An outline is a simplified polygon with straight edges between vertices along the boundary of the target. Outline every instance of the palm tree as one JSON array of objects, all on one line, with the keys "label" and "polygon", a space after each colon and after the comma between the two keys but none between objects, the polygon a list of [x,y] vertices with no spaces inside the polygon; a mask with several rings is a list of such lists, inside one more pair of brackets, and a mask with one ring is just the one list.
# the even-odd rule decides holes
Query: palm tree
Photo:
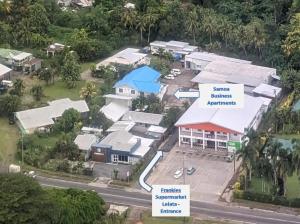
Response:
[{"label": "palm tree", "polygon": [[194,46],[196,43],[196,33],[199,27],[199,19],[196,6],[195,8],[194,6],[193,10],[188,13],[186,20],[186,28],[189,33],[192,33]]},{"label": "palm tree", "polygon": [[294,168],[297,173],[298,177],[300,173],[300,140],[293,139],[292,141],[293,147],[292,153],[293,159],[293,164]]},{"label": "palm tree", "polygon": [[43,93],[43,89],[41,85],[36,85],[32,87],[30,91],[31,93],[34,97],[36,101],[40,101],[41,97],[42,99]]},{"label": "palm tree", "polygon": [[220,19],[219,24],[219,30],[220,36],[224,39],[225,43],[225,46],[228,47],[228,40],[230,40],[232,35],[233,29],[233,24],[226,18],[228,17],[222,17],[224,18]]},{"label": "palm tree", "polygon": [[217,22],[216,24],[217,20],[216,14],[212,11],[214,10],[210,10],[206,12],[204,16],[203,14],[202,21],[202,30],[205,32],[209,34],[210,45],[212,42],[212,37],[216,32]]},{"label": "palm tree", "polygon": [[8,0],[2,0],[0,3],[0,13],[4,15],[5,16],[9,14],[10,14],[11,10],[11,2]]},{"label": "palm tree", "polygon": [[86,86],[81,89],[80,93],[80,97],[85,99],[86,101],[90,101],[92,97],[96,95],[97,93],[96,87],[94,83],[90,82],[87,82]]},{"label": "palm tree", "polygon": [[129,27],[131,29],[133,27],[135,22],[137,18],[137,12],[134,10],[129,9],[125,9],[123,12],[121,19],[121,20],[125,27]]},{"label": "palm tree", "polygon": [[[243,142],[241,149],[237,151],[237,160],[242,159],[243,163],[242,164],[243,168],[245,171],[245,191],[247,186],[248,173],[249,175],[249,180],[251,181],[252,174],[252,170],[257,157],[260,145],[259,138],[259,137],[255,131],[251,130],[247,133],[246,137],[248,140]],[[251,141],[251,145],[250,143]]]},{"label": "palm tree", "polygon": [[[273,174],[272,178],[273,178],[273,187],[278,189],[278,186],[280,190],[276,190],[275,193],[280,195],[284,195],[286,187],[285,186],[286,179],[288,175],[292,175],[293,174],[292,157],[292,153],[288,150],[282,147],[282,144],[279,142],[274,140],[270,140],[266,147],[266,158],[268,159],[270,166],[271,164]],[[282,185],[280,187],[279,184],[282,181]]]},{"label": "palm tree", "polygon": [[149,10],[147,14],[145,15],[145,19],[148,26],[148,35],[147,42],[150,43],[151,30],[152,26],[153,28],[154,26],[157,21],[159,17],[159,15],[153,10]]},{"label": "palm tree", "polygon": [[23,92],[25,88],[23,81],[24,80],[18,79],[17,78],[14,82],[13,86],[15,87],[13,88],[11,93],[15,95],[22,96],[23,94]]},{"label": "palm tree", "polygon": [[143,39],[143,32],[145,31],[146,27],[147,24],[145,23],[147,22],[146,19],[145,15],[139,15],[137,19],[136,28],[139,30],[140,34],[140,41],[142,45]]}]

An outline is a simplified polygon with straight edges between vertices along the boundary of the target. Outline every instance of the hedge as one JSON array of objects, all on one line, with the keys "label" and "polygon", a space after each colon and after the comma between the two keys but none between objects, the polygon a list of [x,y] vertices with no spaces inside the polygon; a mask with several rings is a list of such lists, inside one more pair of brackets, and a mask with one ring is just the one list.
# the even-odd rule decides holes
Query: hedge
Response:
[{"label": "hedge", "polygon": [[291,207],[300,208],[300,198],[288,199],[286,197],[274,196],[266,194],[259,193],[248,191],[234,190],[233,194],[234,198],[238,199],[242,199],[247,200],[259,202],[285,206]]}]

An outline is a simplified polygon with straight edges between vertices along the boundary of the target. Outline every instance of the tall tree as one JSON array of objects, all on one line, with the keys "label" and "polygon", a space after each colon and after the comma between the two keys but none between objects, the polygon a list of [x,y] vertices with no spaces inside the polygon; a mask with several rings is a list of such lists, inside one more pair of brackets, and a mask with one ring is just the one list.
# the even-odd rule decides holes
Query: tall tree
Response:
[{"label": "tall tree", "polygon": [[11,94],[19,96],[22,96],[25,88],[23,80],[18,78],[19,79],[16,79],[13,83],[13,88],[10,92]]},{"label": "tall tree", "polygon": [[40,101],[43,95],[43,87],[40,85],[35,85],[31,88],[30,93],[32,94],[36,101]]},{"label": "tall tree", "polygon": [[69,88],[73,88],[76,86],[76,82],[80,80],[80,67],[77,60],[75,55],[74,52],[68,52],[65,57],[64,60],[64,64],[62,68],[62,78]]},{"label": "tall tree", "polygon": [[139,30],[140,34],[140,42],[142,45],[143,41],[143,32],[145,31],[147,23],[146,18],[146,16],[141,14],[139,15],[138,15],[136,24],[136,28]]},{"label": "tall tree", "polygon": [[38,182],[34,181],[31,177],[28,177],[22,174],[0,174],[0,223],[11,224],[25,224],[29,223],[34,224],[42,223],[47,224],[57,223],[56,217],[57,211],[54,204],[43,190],[39,185]]},{"label": "tall tree", "polygon": [[87,82],[85,86],[85,87],[82,88],[80,92],[80,97],[85,99],[85,100],[89,102],[92,98],[94,96],[98,93],[97,92],[95,84],[91,82]]},{"label": "tall tree", "polygon": [[193,38],[193,42],[195,46],[196,44],[196,32],[198,31],[199,27],[199,19],[196,6],[188,13],[186,20],[186,28],[188,32],[192,34]]}]

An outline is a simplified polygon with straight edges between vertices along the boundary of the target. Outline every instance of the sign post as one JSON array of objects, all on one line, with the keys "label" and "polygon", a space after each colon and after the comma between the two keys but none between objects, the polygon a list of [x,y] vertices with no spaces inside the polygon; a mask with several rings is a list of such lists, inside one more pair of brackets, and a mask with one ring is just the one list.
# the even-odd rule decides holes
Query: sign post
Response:
[{"label": "sign post", "polygon": [[228,152],[234,153],[233,154],[234,170],[235,173],[235,162],[236,158],[235,157],[237,149],[238,151],[241,147],[241,143],[240,142],[232,141],[228,141]]}]

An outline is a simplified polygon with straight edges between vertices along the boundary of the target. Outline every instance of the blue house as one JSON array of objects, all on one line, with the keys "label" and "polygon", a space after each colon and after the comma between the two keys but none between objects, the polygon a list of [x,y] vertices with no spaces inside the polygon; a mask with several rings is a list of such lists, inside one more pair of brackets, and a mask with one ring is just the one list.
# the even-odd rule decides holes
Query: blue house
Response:
[{"label": "blue house", "polygon": [[117,95],[122,95],[129,96],[135,98],[141,95],[148,95],[153,94],[158,95],[162,92],[163,86],[160,82],[159,79],[161,75],[159,72],[147,66],[143,66],[143,67],[138,68],[125,75],[124,78],[117,82],[114,86]]}]

